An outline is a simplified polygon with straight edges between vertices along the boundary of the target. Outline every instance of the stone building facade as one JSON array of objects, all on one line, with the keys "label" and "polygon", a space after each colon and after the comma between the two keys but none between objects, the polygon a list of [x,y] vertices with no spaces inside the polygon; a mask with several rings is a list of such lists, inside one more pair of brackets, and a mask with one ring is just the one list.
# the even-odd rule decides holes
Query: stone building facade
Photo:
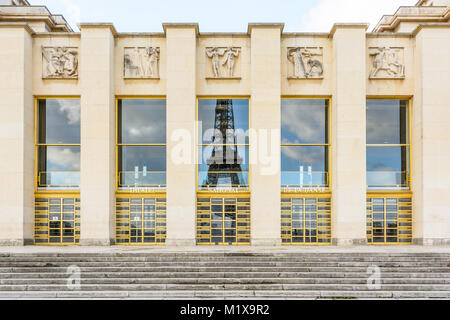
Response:
[{"label": "stone building facade", "polygon": [[119,33],[110,23],[80,23],[80,32],[74,32],[62,16],[52,14],[44,7],[32,6],[26,1],[0,1],[0,245],[164,245],[171,246],[220,245],[450,245],[450,0],[419,1],[415,7],[401,7],[394,15],[384,16],[372,33],[366,24],[335,24],[329,33],[284,33],[282,24],[250,23],[246,33],[202,33],[196,23],[166,23],[163,33]]}]

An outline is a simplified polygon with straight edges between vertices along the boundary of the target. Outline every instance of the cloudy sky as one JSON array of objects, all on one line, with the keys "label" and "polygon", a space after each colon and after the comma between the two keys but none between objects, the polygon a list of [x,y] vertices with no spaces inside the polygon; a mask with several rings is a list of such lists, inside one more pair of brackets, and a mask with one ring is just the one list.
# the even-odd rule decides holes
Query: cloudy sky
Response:
[{"label": "cloudy sky", "polygon": [[162,32],[161,22],[199,22],[201,32],[246,32],[248,22],[285,22],[285,32],[329,32],[334,22],[364,22],[371,23],[371,27],[375,26],[383,14],[393,14],[399,6],[405,6],[414,5],[418,0],[226,0],[222,1],[200,0],[129,0],[125,1],[111,0],[29,0],[32,5],[45,5],[54,13],[62,13],[76,31],[78,22],[113,22],[119,32]]}]

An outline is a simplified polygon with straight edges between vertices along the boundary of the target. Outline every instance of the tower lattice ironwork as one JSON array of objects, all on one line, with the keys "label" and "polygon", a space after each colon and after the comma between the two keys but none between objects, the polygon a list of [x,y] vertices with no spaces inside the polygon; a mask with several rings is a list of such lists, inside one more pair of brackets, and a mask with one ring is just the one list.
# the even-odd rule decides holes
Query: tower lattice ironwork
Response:
[{"label": "tower lattice ironwork", "polygon": [[[232,186],[236,186],[240,185],[239,175],[242,171],[241,165],[243,161],[239,155],[236,143],[233,101],[230,99],[218,99],[216,103],[215,114],[215,120],[214,124],[215,134],[212,141],[214,146],[211,157],[206,162],[209,167],[206,185],[211,186],[216,186],[219,180],[219,177],[230,178]],[[222,139],[222,141],[218,141],[218,139]]]}]

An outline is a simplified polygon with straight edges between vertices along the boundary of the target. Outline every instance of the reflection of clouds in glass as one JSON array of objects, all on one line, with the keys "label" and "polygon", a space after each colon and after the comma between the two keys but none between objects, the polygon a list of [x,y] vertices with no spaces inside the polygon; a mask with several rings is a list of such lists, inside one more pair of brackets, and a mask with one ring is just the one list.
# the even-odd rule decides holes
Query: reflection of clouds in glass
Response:
[{"label": "reflection of clouds in glass", "polygon": [[54,147],[48,147],[47,152],[47,171],[80,171],[80,155],[79,148],[74,148],[66,147],[68,148]]},{"label": "reflection of clouds in glass", "polygon": [[71,99],[67,100],[56,100],[59,105],[59,111],[66,117],[68,125],[79,125],[80,123],[80,105],[79,100]]},{"label": "reflection of clouds in glass", "polygon": [[408,148],[402,147],[367,147],[367,171],[405,171],[406,169],[402,169],[402,153],[406,154]]},{"label": "reflection of clouds in glass", "polygon": [[376,172],[368,172],[367,175],[367,184],[370,186],[392,186],[404,184],[407,181],[402,181],[403,179],[403,175],[399,173],[391,172],[384,173]]},{"label": "reflection of clouds in glass", "polygon": [[122,161],[120,165],[119,171],[126,171],[130,172],[135,171],[136,167],[138,168],[138,171],[166,171],[166,147],[158,146],[128,146],[124,147],[121,147],[119,151],[121,154]]},{"label": "reflection of clouds in glass", "polygon": [[379,162],[375,162],[370,164],[370,169],[376,171],[395,171],[395,168],[386,164],[386,163]]},{"label": "reflection of clouds in glass", "polygon": [[282,139],[283,143],[299,144],[306,143],[325,143],[325,138],[326,100],[321,100],[287,99],[282,101]]},{"label": "reflection of clouds in glass", "polygon": [[42,143],[57,144],[76,144],[80,143],[80,99],[49,99],[44,101],[40,108],[45,107],[45,114],[41,115],[46,117],[45,119],[41,119],[40,126],[44,126],[45,141],[41,141]]},{"label": "reflection of clouds in glass", "polygon": [[166,143],[166,100],[140,99],[125,99],[121,101],[122,119],[122,143]]},{"label": "reflection of clouds in glass", "polygon": [[[367,142],[370,144],[391,144],[406,143],[405,138],[407,138],[406,129],[405,125],[402,130],[400,113],[404,114],[402,120],[408,124],[406,103],[404,101],[394,100],[368,100],[367,105]],[[401,135],[403,135],[403,141],[401,141]]]},{"label": "reflection of clouds in glass", "polygon": [[282,157],[282,171],[297,171],[301,165],[306,166],[312,166],[314,170],[318,170],[322,171],[325,167],[325,156],[324,147],[281,147]]},{"label": "reflection of clouds in glass", "polygon": [[159,127],[151,126],[142,127],[142,126],[138,128],[134,127],[127,128],[128,135],[132,137],[144,137],[153,136],[157,134],[162,131],[162,126],[160,125]]},{"label": "reflection of clouds in glass", "polygon": [[56,186],[67,186],[74,187],[79,186],[80,182],[80,176],[79,172],[52,172],[48,174],[47,175],[47,185]]}]

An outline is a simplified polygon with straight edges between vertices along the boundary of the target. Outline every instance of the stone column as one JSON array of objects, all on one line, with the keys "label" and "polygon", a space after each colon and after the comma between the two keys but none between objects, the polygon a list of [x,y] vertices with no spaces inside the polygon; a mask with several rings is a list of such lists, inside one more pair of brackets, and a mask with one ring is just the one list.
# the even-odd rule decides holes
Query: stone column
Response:
[{"label": "stone column", "polygon": [[115,108],[114,85],[114,39],[115,31],[113,26],[109,24],[81,24],[80,72],[81,98],[81,241],[81,245],[109,245],[114,242],[115,190]]},{"label": "stone column", "polygon": [[332,163],[331,167],[332,189],[332,217],[333,243],[337,245],[355,245],[367,243],[366,232],[366,100],[366,41],[365,32],[368,26],[364,24],[336,24],[331,32],[334,54],[334,85],[332,105],[332,117],[331,121],[332,129]]},{"label": "stone column", "polygon": [[196,155],[195,127],[196,115],[196,53],[198,28],[198,24],[164,24],[167,44],[167,152],[167,246],[194,246],[196,242],[196,167],[195,163]]},{"label": "stone column", "polygon": [[250,136],[251,154],[251,171],[250,175],[251,191],[251,245],[261,245],[272,246],[281,245],[281,188],[280,165],[281,158],[280,149],[281,103],[281,35],[283,28],[283,24],[249,24],[249,32],[251,39],[251,118],[250,123],[253,131]]},{"label": "stone column", "polygon": [[449,89],[450,77],[450,26],[446,24],[432,24],[419,27],[415,32],[416,41],[415,64],[416,68],[415,93],[413,104],[412,117],[413,121],[412,128],[412,164],[413,216],[413,236],[416,244],[433,245],[450,245],[450,128],[449,124],[450,114],[450,93]]},{"label": "stone column", "polygon": [[33,242],[34,210],[34,108],[32,92],[32,31],[26,24],[2,23],[0,27],[0,140],[0,153],[0,245],[21,245]]}]

